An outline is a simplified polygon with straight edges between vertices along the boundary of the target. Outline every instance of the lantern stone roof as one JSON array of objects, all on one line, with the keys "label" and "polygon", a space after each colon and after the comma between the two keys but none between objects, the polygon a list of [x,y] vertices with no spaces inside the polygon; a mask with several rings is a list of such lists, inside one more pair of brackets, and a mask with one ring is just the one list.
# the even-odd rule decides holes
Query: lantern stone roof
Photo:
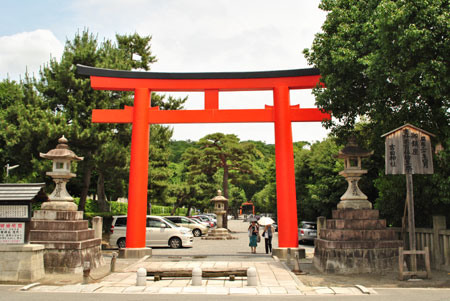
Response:
[{"label": "lantern stone roof", "polygon": [[356,138],[353,136],[351,136],[348,141],[346,146],[342,149],[341,149],[336,157],[338,158],[359,157],[368,157],[372,155],[374,151],[369,151],[362,148],[358,146],[356,142]]},{"label": "lantern stone roof", "polygon": [[216,202],[220,201],[224,202],[229,200],[223,196],[222,195],[222,191],[220,190],[217,191],[217,196],[216,196],[210,200],[214,202]]},{"label": "lantern stone roof", "polygon": [[40,157],[48,159],[66,159],[80,161],[84,159],[83,157],[78,157],[73,151],[69,149],[68,144],[67,145],[68,141],[63,135],[62,137],[58,139],[58,144],[55,149],[53,149],[49,151],[45,154],[44,153],[40,153]]}]

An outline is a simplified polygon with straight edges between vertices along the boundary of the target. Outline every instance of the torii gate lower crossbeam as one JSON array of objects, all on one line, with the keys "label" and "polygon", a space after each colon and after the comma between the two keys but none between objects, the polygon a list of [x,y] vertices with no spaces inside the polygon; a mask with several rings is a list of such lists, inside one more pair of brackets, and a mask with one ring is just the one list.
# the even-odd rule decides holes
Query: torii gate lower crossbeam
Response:
[{"label": "torii gate lower crossbeam", "polygon": [[[281,248],[298,248],[298,229],[294,164],[291,122],[307,122],[329,120],[330,115],[317,109],[303,109],[298,106],[290,106],[289,94],[291,89],[310,89],[319,84],[320,75],[317,69],[302,69],[281,71],[214,73],[165,73],[122,71],[96,68],[78,65],[78,73],[90,76],[93,89],[108,90],[135,91],[134,107],[126,107],[121,110],[93,110],[92,122],[111,123],[132,123],[131,153],[128,204],[128,214],[126,248],[145,248],[145,233],[148,175],[149,124],[192,123],[268,122],[273,122],[275,126],[275,142],[278,228],[279,227],[278,243]],[[150,107],[150,96],[152,91],[162,92],[173,91],[203,91],[205,95],[205,110],[172,110],[160,111],[158,107]],[[219,110],[219,91],[258,91],[260,90],[273,90],[274,105],[259,109]]]}]

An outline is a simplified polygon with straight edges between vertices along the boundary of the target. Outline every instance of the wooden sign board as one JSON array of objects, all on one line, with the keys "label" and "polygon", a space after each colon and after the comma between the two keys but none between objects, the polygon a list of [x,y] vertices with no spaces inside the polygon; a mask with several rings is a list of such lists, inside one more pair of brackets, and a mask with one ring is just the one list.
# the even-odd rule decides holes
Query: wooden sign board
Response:
[{"label": "wooden sign board", "polygon": [[408,124],[381,136],[386,137],[385,142],[385,174],[433,174],[433,168],[432,151],[430,137],[431,134],[414,126]]}]

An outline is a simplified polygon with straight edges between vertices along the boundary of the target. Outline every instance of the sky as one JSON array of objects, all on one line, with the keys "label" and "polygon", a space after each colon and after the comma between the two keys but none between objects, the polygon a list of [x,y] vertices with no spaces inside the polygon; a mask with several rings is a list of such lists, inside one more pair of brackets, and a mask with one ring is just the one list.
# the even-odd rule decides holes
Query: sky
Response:
[{"label": "sky", "polygon": [[[151,71],[166,72],[207,72],[260,71],[310,68],[302,53],[303,49],[311,47],[315,34],[319,32],[327,14],[318,8],[319,0],[302,1],[298,0],[91,0],[62,1],[48,0],[35,1],[29,0],[15,1],[0,0],[0,80],[8,78],[15,80],[22,78],[26,71],[37,76],[40,67],[53,58],[60,59],[66,40],[72,40],[77,31],[87,29],[100,39],[115,39],[115,33],[152,35],[151,48],[158,61],[151,66]],[[228,124],[188,124],[174,125],[174,140],[197,140],[208,134],[219,132],[236,135],[242,140],[255,140],[274,143],[274,125],[269,123]],[[258,92],[224,92],[219,94],[219,109],[261,108],[273,104],[272,91]],[[328,134],[319,122],[300,123],[292,123],[294,141],[321,141]],[[292,90],[291,95],[291,105],[299,104],[304,108],[315,107],[311,90]],[[190,96],[185,109],[203,109],[203,93],[179,93],[169,93],[175,96]]]}]

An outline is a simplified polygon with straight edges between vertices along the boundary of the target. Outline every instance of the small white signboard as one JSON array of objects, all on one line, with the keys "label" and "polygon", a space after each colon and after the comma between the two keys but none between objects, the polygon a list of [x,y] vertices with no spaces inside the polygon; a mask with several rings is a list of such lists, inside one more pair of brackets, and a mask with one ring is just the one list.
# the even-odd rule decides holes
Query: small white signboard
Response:
[{"label": "small white signboard", "polygon": [[0,244],[23,244],[25,241],[25,223],[9,222],[0,222]]},{"label": "small white signboard", "polygon": [[29,214],[28,205],[0,205],[0,218],[28,218]]}]

